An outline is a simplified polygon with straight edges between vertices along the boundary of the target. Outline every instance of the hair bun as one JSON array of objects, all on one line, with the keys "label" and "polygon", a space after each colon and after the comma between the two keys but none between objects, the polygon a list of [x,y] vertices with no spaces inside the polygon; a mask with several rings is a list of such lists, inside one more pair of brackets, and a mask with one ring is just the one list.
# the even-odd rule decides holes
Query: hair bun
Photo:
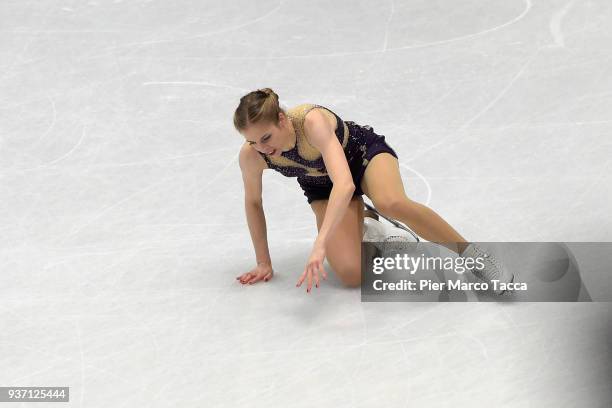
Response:
[{"label": "hair bun", "polygon": [[274,96],[276,95],[274,91],[270,88],[262,88],[264,89],[259,89],[258,92],[265,94],[267,96]]},{"label": "hair bun", "polygon": [[279,117],[279,113],[285,112],[279,103],[279,98],[273,89],[267,87],[252,91],[240,98],[240,103],[234,114],[234,126],[240,132],[252,124],[257,123],[261,121],[266,122],[270,122],[274,124],[278,124]]}]

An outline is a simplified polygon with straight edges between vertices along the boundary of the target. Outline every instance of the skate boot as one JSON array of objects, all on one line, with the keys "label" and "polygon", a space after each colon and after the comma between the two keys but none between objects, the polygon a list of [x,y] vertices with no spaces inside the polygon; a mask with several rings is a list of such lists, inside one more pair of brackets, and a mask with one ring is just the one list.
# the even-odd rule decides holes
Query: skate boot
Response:
[{"label": "skate boot", "polygon": [[391,225],[386,225],[375,219],[368,217],[364,217],[364,231],[363,242],[372,242],[380,252],[382,257],[394,257],[395,254],[404,252],[411,248],[417,242],[413,235],[401,228]]},{"label": "skate boot", "polygon": [[386,236],[386,232],[385,227],[381,222],[376,219],[369,217],[364,217],[364,233],[362,241],[365,242],[383,242]]},{"label": "skate boot", "polygon": [[[513,281],[514,277],[513,273],[508,270],[507,267],[498,260],[489,252],[471,242],[465,249],[460,256],[467,259],[472,258],[472,259],[481,258],[484,264],[484,268],[477,268],[480,266],[475,264],[472,273],[480,279],[489,283],[491,283],[491,287],[495,294],[500,295],[504,293],[504,290],[499,289],[499,283],[509,283]],[[493,289],[492,280],[498,280],[497,290]]]}]

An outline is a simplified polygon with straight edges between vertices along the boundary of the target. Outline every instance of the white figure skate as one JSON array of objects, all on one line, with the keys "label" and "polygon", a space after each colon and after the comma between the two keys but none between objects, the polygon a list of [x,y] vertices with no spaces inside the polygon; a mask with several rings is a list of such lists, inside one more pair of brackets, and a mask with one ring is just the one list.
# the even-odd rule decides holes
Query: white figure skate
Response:
[{"label": "white figure skate", "polygon": [[365,203],[366,208],[377,217],[381,217],[389,222],[391,225],[384,224],[375,218],[369,217],[364,217],[364,231],[363,242],[372,242],[375,246],[381,252],[381,256],[386,257],[394,257],[396,253],[401,253],[413,247],[419,240],[418,236],[407,227],[395,220],[384,216],[371,206]]},{"label": "white figure skate", "polygon": [[[484,268],[476,268],[472,269],[472,273],[480,279],[489,283],[491,283],[493,279],[499,281],[497,287],[499,288],[499,282],[504,283],[509,283],[513,281],[514,275],[503,263],[498,260],[488,251],[473,243],[470,243],[461,254],[461,257],[468,259],[481,258],[484,265]],[[493,284],[491,287],[495,294],[500,295],[505,291],[500,289],[495,290]]]}]

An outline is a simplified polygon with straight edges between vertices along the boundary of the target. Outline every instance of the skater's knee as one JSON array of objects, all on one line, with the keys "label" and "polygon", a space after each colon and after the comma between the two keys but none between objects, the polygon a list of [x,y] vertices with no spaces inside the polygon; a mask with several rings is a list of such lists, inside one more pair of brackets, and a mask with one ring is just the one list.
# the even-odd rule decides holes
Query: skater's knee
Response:
[{"label": "skater's knee", "polygon": [[415,203],[404,196],[391,196],[377,201],[375,205],[379,212],[391,218],[402,219],[409,218],[416,215],[416,207]]},{"label": "skater's knee", "polygon": [[344,286],[351,288],[356,288],[360,287],[361,283],[361,277],[359,276],[356,278],[352,277],[348,278],[341,278],[341,280]]},{"label": "skater's knee", "polygon": [[361,283],[361,264],[348,264],[334,269],[343,285],[351,288],[355,287],[359,287]]}]

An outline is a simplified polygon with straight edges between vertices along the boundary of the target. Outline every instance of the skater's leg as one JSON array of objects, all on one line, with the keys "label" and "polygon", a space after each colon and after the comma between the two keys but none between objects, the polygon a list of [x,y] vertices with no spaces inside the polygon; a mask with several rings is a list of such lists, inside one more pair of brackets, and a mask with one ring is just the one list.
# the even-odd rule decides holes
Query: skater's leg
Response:
[{"label": "skater's leg", "polygon": [[[364,203],[362,197],[355,197],[351,201],[343,218],[329,237],[326,249],[326,256],[329,263],[343,284],[350,287],[356,287],[360,285],[361,279],[361,246],[363,231]],[[329,200],[317,200],[310,203],[316,218],[318,231],[322,224],[327,206]]]},{"label": "skater's leg", "polygon": [[466,240],[435,212],[426,206],[411,200],[406,196],[400,174],[398,161],[394,156],[388,153],[382,153],[373,157],[366,168],[361,184],[362,191],[371,199],[376,209],[383,215],[399,220],[408,226],[420,236],[429,241],[438,243],[458,253],[462,252],[467,245]]}]

